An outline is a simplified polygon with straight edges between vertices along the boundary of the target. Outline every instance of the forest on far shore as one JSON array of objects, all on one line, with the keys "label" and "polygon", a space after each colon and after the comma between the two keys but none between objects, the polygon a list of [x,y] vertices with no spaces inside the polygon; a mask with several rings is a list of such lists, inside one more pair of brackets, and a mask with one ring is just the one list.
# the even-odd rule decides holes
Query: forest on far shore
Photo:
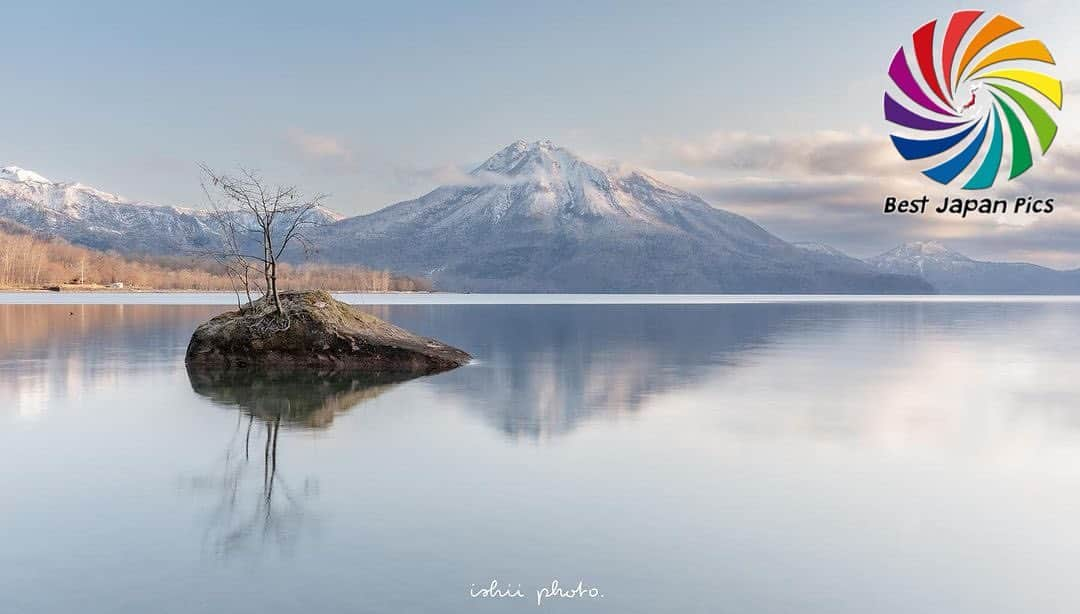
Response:
[{"label": "forest on far shore", "polygon": [[[155,256],[133,257],[111,252],[103,252],[71,244],[61,239],[39,235],[12,224],[0,224],[0,288],[17,289],[35,289],[71,285],[91,287],[122,283],[125,288],[165,290],[222,291],[236,291],[236,279],[230,277],[222,267],[212,261],[192,256],[159,257]],[[318,288],[333,291],[431,291],[431,285],[427,279],[395,275],[385,270],[375,270],[357,266],[335,266],[311,263],[298,265],[282,264],[279,269],[280,281],[279,288],[283,290]]]}]

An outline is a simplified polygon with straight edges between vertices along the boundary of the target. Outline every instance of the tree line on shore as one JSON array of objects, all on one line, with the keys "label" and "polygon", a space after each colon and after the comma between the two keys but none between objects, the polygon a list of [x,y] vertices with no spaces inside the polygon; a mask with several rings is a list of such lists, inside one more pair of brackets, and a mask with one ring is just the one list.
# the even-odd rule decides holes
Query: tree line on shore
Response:
[{"label": "tree line on shore", "polygon": [[[149,256],[136,258],[77,246],[57,238],[35,234],[13,224],[0,224],[0,288],[40,288],[70,284],[94,286],[121,283],[130,288],[168,290],[237,291],[236,279],[222,264],[196,256]],[[280,263],[282,290],[318,288],[336,291],[429,291],[432,287],[426,279],[395,275],[385,270],[375,270],[357,266],[334,266],[315,263],[296,265]]]}]

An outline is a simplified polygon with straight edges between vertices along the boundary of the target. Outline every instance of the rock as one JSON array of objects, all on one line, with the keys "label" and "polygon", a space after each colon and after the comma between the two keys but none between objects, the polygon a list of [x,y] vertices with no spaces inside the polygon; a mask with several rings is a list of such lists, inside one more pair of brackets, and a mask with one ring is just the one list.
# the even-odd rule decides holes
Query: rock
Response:
[{"label": "rock", "polygon": [[199,326],[193,334],[186,353],[186,364],[197,367],[236,367],[257,366],[281,368],[299,367],[395,374],[424,375],[449,370],[466,364],[471,358],[467,353],[433,339],[417,336],[347,304],[335,300],[325,291],[280,293],[284,316],[275,314],[272,300],[260,299],[248,308],[219,315]]}]

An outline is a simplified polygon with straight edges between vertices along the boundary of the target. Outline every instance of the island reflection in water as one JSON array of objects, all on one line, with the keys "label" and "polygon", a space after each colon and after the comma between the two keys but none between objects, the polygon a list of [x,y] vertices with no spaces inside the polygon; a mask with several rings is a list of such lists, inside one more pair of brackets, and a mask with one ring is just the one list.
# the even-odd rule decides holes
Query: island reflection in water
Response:
[{"label": "island reflection in water", "polygon": [[[69,612],[91,602],[110,612],[261,611],[507,611],[468,600],[467,586],[498,579],[533,586],[579,578],[604,589],[605,601],[565,604],[580,612],[702,611],[701,603],[736,611],[875,612],[1074,611],[1080,604],[1071,565],[1080,558],[1080,537],[1071,526],[1080,509],[1080,381],[1074,376],[1080,304],[854,304],[840,303],[751,305],[398,306],[370,308],[383,318],[471,352],[475,365],[403,383],[301,376],[258,378],[190,375],[183,366],[183,352],[193,327],[222,308],[163,306],[0,306],[0,460],[17,471],[0,472],[6,544],[0,551],[0,589],[14,611]],[[66,590],[49,590],[62,577]]]},{"label": "island reflection in water", "polygon": [[[792,428],[795,414],[804,427],[833,437],[845,431],[856,437],[866,419],[879,420],[892,390],[903,394],[907,412],[940,409],[950,414],[981,390],[991,396],[1004,386],[1027,384],[1000,360],[1040,365],[1034,385],[1010,392],[1032,399],[1021,415],[1038,414],[1079,427],[1080,420],[1062,406],[1073,390],[1056,378],[1075,349],[1060,332],[1080,325],[1080,304],[825,304],[691,305],[576,305],[368,306],[363,308],[405,327],[467,349],[476,359],[475,364],[412,384],[438,393],[440,404],[460,406],[512,438],[541,439],[563,435],[594,419],[619,420],[635,417],[651,399],[699,392],[712,417],[726,422],[725,427],[759,434]],[[0,383],[9,410],[28,415],[46,410],[50,400],[84,394],[86,389],[142,374],[169,372],[182,367],[182,354],[193,326],[223,308],[206,306],[119,305],[38,306],[0,305],[0,373],[9,373]],[[328,426],[336,415],[389,389],[395,382],[292,373],[259,378],[210,372],[189,375],[190,387],[202,398],[261,417],[280,413],[286,423],[313,428]],[[965,385],[963,380],[996,368],[1006,372],[977,389]],[[746,385],[769,388],[770,394],[731,394]],[[870,400],[880,409],[864,411]],[[816,384],[829,381],[827,394]]]},{"label": "island reflection in water", "polygon": [[266,422],[316,429],[329,427],[338,413],[346,412],[361,403],[375,398],[395,385],[413,378],[388,374],[376,375],[335,371],[248,368],[244,369],[225,369],[188,366],[187,371],[193,391],[218,405],[238,409],[246,415]]},{"label": "island reflection in water", "polygon": [[412,378],[398,375],[376,375],[347,372],[272,368],[221,369],[187,365],[187,373],[193,391],[220,406],[238,410],[238,421],[221,458],[220,471],[190,479],[192,492],[206,494],[216,500],[207,513],[207,528],[203,538],[205,546],[217,556],[230,556],[238,551],[270,544],[290,552],[294,541],[302,532],[306,512],[304,502],[319,492],[317,478],[306,477],[301,488],[294,487],[279,469],[279,435],[281,428],[324,429],[332,425],[334,417],[378,396],[396,384]]}]

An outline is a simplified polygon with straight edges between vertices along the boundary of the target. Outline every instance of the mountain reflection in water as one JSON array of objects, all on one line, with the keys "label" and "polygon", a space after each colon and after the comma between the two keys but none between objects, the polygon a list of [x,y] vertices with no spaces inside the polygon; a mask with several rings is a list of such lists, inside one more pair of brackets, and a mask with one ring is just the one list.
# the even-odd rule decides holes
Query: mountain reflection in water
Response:
[{"label": "mountain reflection in water", "polygon": [[[651,399],[694,392],[696,404],[707,405],[719,428],[760,436],[801,428],[825,437],[862,436],[876,429],[887,412],[866,413],[862,399],[903,412],[895,420],[940,420],[934,409],[950,396],[953,411],[976,390],[953,384],[977,370],[982,356],[1008,356],[1045,365],[1043,376],[1068,363],[1070,349],[1060,332],[1080,325],[1080,309],[1073,305],[1029,304],[851,304],[840,302],[805,304],[642,305],[508,305],[366,306],[369,311],[405,327],[465,349],[476,357],[476,364],[408,384],[410,390],[428,390],[435,405],[460,407],[512,439],[541,440],[566,434],[591,421],[635,419]],[[52,306],[0,305],[0,376],[0,393],[14,401],[1,410],[29,417],[48,410],[48,402],[141,375],[183,371],[182,354],[194,325],[224,308],[208,306],[114,305]],[[339,414],[392,389],[395,382],[307,372],[254,379],[242,374],[206,373],[185,378],[200,398],[266,419],[279,417],[285,427],[327,428]],[[1036,411],[1057,422],[1079,427],[1074,413],[1061,406],[1070,392],[1047,385],[1015,391],[1032,398],[1025,417]],[[830,403],[799,391],[815,390],[824,379],[830,381]],[[771,394],[732,394],[752,377],[754,386],[767,386]],[[999,388],[1018,375],[1014,369],[995,381]],[[933,386],[918,386],[919,378],[934,380]],[[932,395],[910,404],[920,391]]]},{"label": "mountain reflection in water", "polygon": [[844,303],[743,305],[450,305],[370,307],[389,321],[470,351],[477,361],[460,369],[406,382],[375,381],[336,374],[190,373],[184,368],[183,354],[193,327],[223,307],[141,306],[0,306],[0,456],[10,471],[0,471],[5,545],[0,550],[0,592],[8,611],[62,613],[96,608],[112,612],[181,614],[200,609],[234,612],[320,611],[461,612],[507,605],[468,599],[468,587],[497,579],[530,587],[580,579],[603,589],[604,600],[561,604],[580,612],[747,611],[837,613],[1075,611],[1080,602],[1072,567],[1080,551],[1074,519],[1080,511],[1080,384],[1075,376],[1080,303]]}]

